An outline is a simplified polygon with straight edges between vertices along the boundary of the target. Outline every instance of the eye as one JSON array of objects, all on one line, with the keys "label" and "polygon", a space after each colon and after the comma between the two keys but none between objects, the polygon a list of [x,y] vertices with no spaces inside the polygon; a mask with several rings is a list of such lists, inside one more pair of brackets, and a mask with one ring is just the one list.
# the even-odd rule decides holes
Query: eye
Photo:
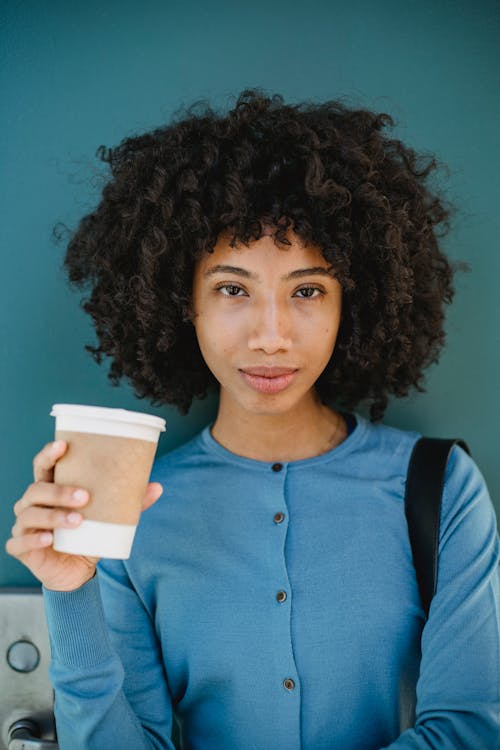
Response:
[{"label": "eye", "polygon": [[[318,287],[310,285],[311,286],[306,286],[302,287],[295,292],[294,296],[297,295],[303,299],[309,299],[320,295],[324,295],[324,291]],[[316,291],[320,294],[315,294]]]},{"label": "eye", "polygon": [[233,284],[222,284],[216,287],[216,290],[221,291],[224,296],[232,296],[230,297],[243,296],[237,293],[242,292],[245,294],[244,290],[240,286]]}]

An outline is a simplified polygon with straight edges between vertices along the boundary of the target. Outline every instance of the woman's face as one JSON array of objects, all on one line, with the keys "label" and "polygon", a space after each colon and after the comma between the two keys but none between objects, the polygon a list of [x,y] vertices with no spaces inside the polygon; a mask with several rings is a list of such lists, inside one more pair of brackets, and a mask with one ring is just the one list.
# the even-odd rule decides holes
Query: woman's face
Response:
[{"label": "woman's face", "polygon": [[332,355],[340,323],[342,294],[341,285],[332,275],[319,247],[311,244],[305,247],[297,236],[290,232],[287,236],[292,245],[275,245],[273,237],[266,235],[246,246],[229,247],[230,236],[220,235],[213,253],[207,253],[196,263],[193,286],[193,321],[201,351],[207,365],[221,385],[221,402],[254,414],[283,414],[313,394],[313,386]]}]

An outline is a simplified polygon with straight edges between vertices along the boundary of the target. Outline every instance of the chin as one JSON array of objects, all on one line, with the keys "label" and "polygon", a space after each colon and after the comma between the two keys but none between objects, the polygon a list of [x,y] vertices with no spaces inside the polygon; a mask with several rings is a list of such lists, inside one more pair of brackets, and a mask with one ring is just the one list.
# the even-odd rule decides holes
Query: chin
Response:
[{"label": "chin", "polygon": [[285,414],[296,407],[302,400],[305,394],[299,396],[284,393],[280,394],[275,394],[271,395],[267,394],[257,395],[257,397],[250,399],[241,400],[240,405],[247,411],[254,415],[261,416],[277,416]]},{"label": "chin", "polygon": [[275,408],[262,406],[248,409],[252,415],[259,416],[278,416],[286,413],[291,409],[277,406]]}]

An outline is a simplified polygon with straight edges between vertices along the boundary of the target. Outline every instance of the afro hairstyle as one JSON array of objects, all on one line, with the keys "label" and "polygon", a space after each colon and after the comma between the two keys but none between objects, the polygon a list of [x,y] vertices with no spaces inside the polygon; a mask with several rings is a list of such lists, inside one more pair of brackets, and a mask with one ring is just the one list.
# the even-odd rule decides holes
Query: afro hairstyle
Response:
[{"label": "afro hairstyle", "polygon": [[62,265],[72,284],[91,293],[79,303],[92,318],[99,346],[85,346],[99,365],[104,354],[112,358],[108,377],[115,386],[126,376],[138,398],[148,398],[153,405],[174,404],[183,415],[188,412],[194,398],[202,398],[219,385],[203,359],[189,313],[195,262],[205,252],[212,252],[220,234],[230,232],[231,242],[248,244],[262,236],[264,224],[273,226],[275,242],[286,245],[289,227],[304,242],[319,245],[342,287],[342,318],[333,355],[315,385],[321,399],[351,410],[365,402],[371,422],[382,419],[390,396],[407,396],[411,387],[423,392],[424,369],[438,359],[445,340],[443,307],[454,299],[453,275],[457,267],[467,271],[467,264],[451,264],[440,247],[440,240],[449,230],[449,217],[454,209],[429,185],[429,175],[440,165],[433,155],[423,155],[382,131],[395,123],[390,115],[347,106],[343,99],[286,104],[280,94],[269,95],[261,88],[243,89],[232,110],[218,113],[204,99],[174,113],[167,125],[123,139],[116,148],[98,147],[97,156],[110,167],[97,208],[81,218],[75,231],[71,231]]}]

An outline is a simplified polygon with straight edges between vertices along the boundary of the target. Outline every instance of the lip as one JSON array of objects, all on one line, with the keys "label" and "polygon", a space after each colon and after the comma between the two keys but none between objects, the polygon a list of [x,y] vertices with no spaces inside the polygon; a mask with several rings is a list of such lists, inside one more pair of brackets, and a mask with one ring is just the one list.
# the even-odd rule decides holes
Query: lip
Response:
[{"label": "lip", "polygon": [[258,367],[242,368],[241,371],[247,374],[252,375],[269,378],[272,378],[291,374],[296,372],[297,368],[289,368],[273,366],[262,366]]},{"label": "lip", "polygon": [[273,367],[259,367],[255,368],[240,369],[240,373],[248,385],[259,392],[273,394],[283,391],[290,385],[298,371],[298,369]]}]

